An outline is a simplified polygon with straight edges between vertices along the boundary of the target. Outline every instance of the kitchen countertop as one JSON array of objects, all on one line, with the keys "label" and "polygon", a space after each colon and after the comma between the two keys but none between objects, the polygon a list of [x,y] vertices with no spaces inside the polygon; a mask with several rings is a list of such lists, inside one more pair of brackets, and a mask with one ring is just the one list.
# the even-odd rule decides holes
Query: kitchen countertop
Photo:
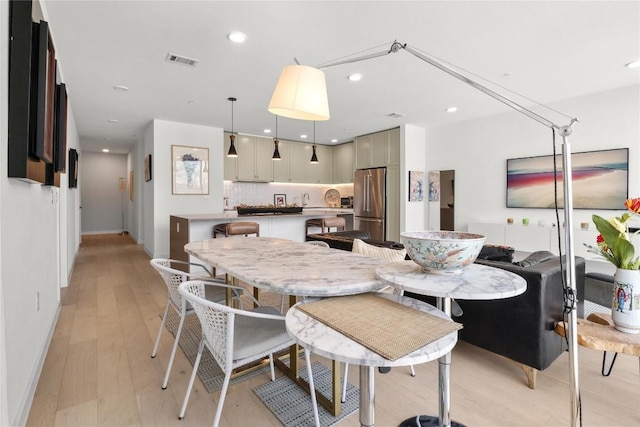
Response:
[{"label": "kitchen countertop", "polygon": [[228,210],[220,213],[200,214],[189,214],[173,215],[173,216],[193,221],[200,221],[226,219],[240,219],[263,218],[284,218],[307,217],[314,217],[326,215],[353,214],[353,209],[334,208],[322,207],[310,207],[308,208],[304,208],[302,213],[286,214],[271,214],[249,215],[238,215],[236,210]]}]

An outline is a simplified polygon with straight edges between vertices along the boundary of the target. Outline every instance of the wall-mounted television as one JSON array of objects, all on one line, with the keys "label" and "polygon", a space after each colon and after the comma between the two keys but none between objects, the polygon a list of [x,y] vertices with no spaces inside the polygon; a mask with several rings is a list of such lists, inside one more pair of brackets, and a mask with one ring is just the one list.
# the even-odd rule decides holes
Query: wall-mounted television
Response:
[{"label": "wall-mounted television", "polygon": [[[628,148],[573,153],[571,157],[573,185],[573,208],[578,209],[608,210],[612,209],[625,210],[624,204],[628,196]],[[506,204],[508,208],[555,208],[555,192],[554,155],[534,157],[507,159],[507,183]],[[564,207],[562,155],[556,155],[558,207]]]}]

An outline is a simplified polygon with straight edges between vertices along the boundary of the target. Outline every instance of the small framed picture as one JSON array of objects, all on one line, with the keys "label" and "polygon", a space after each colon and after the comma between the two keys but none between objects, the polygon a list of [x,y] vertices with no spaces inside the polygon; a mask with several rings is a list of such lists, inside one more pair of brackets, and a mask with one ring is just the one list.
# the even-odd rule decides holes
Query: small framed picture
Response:
[{"label": "small framed picture", "polygon": [[285,207],[287,203],[286,202],[286,194],[274,194],[274,205],[277,207]]}]

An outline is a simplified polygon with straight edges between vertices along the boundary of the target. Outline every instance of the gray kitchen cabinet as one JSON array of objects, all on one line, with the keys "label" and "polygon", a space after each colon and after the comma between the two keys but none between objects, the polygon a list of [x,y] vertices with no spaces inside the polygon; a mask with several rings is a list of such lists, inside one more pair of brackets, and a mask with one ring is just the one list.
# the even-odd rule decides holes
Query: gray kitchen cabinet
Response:
[{"label": "gray kitchen cabinet", "polygon": [[239,181],[273,182],[273,163],[272,159],[273,149],[273,139],[267,138],[238,134],[236,138],[236,146],[238,154],[237,161],[237,176]]},{"label": "gray kitchen cabinet", "polygon": [[230,144],[230,134],[225,132],[224,135],[224,172],[224,181],[235,181],[238,179],[237,172],[237,157],[228,157],[227,154],[229,150]]},{"label": "gray kitchen cabinet", "polygon": [[356,158],[356,169],[363,169],[375,167],[394,166],[398,166],[400,162],[400,133],[398,127],[393,129],[357,137],[354,142],[354,150]]},{"label": "gray kitchen cabinet", "polygon": [[353,183],[354,169],[354,145],[353,142],[333,146],[333,184],[349,183]]}]

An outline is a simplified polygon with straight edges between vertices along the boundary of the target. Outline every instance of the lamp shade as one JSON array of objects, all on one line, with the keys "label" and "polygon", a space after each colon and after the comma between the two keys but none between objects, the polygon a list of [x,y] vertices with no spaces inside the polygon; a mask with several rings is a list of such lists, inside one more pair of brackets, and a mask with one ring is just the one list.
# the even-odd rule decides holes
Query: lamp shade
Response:
[{"label": "lamp shade", "polygon": [[268,107],[268,111],[274,114],[294,119],[324,121],[330,118],[324,71],[312,67],[300,65],[291,65],[284,67]]}]

